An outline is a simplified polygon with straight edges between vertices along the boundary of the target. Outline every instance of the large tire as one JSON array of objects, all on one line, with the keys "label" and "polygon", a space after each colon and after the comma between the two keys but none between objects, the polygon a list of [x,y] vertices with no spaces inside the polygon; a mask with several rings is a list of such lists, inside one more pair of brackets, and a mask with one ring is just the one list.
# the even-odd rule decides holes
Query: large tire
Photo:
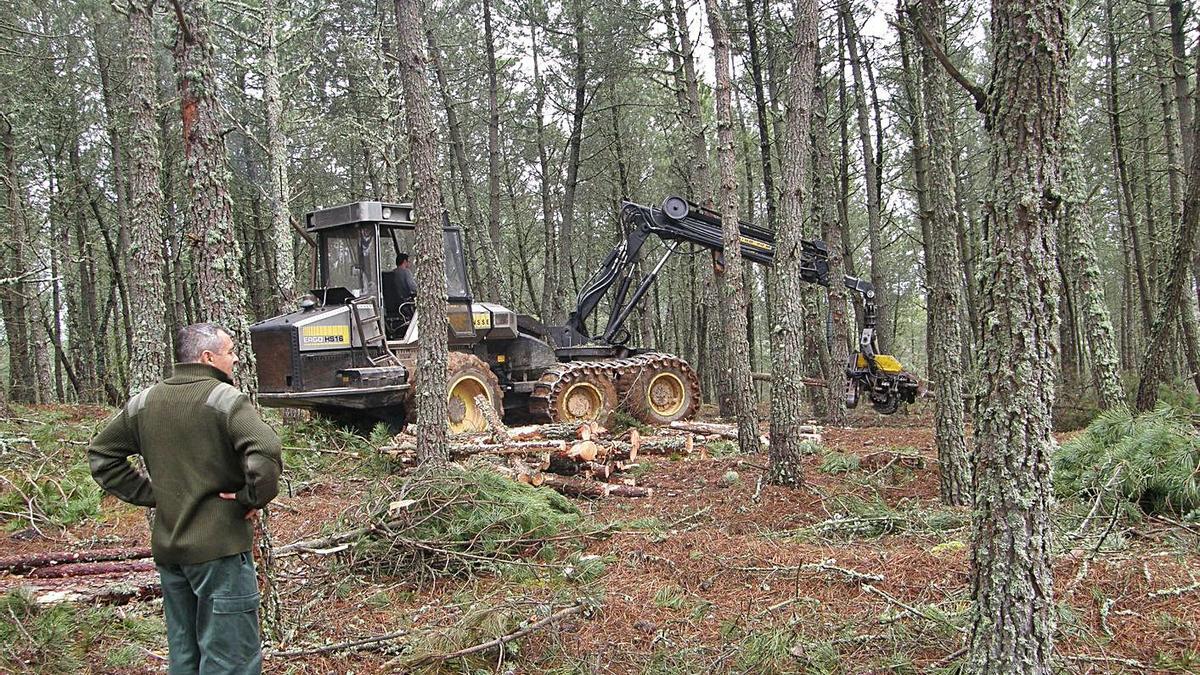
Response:
[{"label": "large tire", "polygon": [[584,421],[595,421],[603,425],[607,424],[618,403],[617,389],[610,372],[602,362],[574,362],[556,365],[543,374],[530,398],[530,411],[536,418],[556,423],[566,423]]},{"label": "large tire", "polygon": [[471,354],[450,351],[447,368],[447,418],[448,430],[451,434],[481,432],[488,428],[483,412],[479,410],[474,400],[475,395],[484,395],[498,417],[503,415],[503,392],[496,376],[483,360]]},{"label": "large tire", "polygon": [[698,378],[694,370],[684,360],[665,354],[646,354],[644,363],[630,373],[632,377],[624,378],[628,383],[623,389],[622,399],[627,410],[636,418],[650,425],[665,426],[674,421],[688,419],[695,415],[700,405],[700,392]]}]

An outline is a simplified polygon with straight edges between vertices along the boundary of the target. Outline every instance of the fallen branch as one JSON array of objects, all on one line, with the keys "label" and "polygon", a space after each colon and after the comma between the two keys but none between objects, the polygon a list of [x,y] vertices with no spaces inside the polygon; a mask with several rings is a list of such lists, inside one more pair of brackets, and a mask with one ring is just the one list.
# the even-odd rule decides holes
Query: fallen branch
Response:
[{"label": "fallen branch", "polygon": [[1149,665],[1136,660],[1117,657],[1103,656],[1079,655],[1062,655],[1067,660],[1088,663],[1109,663],[1116,664],[1142,671],[1146,671],[1151,668]]},{"label": "fallen branch", "polygon": [[961,634],[966,634],[967,630],[963,627],[954,624],[941,617],[927,614],[916,608],[903,602],[878,588],[870,584],[863,584],[862,587],[864,591],[880,596],[888,602],[897,606],[921,618],[943,624]]},{"label": "fallen branch", "polygon": [[805,572],[831,572],[843,575],[853,582],[865,585],[869,582],[882,582],[885,578],[880,575],[862,572],[837,566],[834,560],[830,559],[819,563],[806,563],[798,565],[765,567],[736,567],[732,568],[740,571],[780,573]]},{"label": "fallen branch", "polygon": [[[575,604],[552,614],[532,624],[511,633],[477,645],[446,654],[426,656],[406,664],[406,669],[413,669],[427,664],[443,662],[452,659],[468,656],[502,646],[507,643],[518,639],[535,631],[582,611],[586,605],[582,600],[577,600]],[[400,659],[394,659],[383,666],[383,670],[388,671],[395,667]]]},{"label": "fallen branch", "polygon": [[379,648],[386,643],[411,634],[406,629],[394,633],[321,646],[283,651],[267,651],[264,655],[267,659],[276,658],[287,658],[310,655],[320,655],[343,651],[360,651]]},{"label": "fallen branch", "polygon": [[274,549],[273,554],[276,558],[303,553],[327,554],[335,551],[330,550],[354,540],[364,535],[382,531],[394,525],[399,525],[399,521],[392,521],[385,523],[377,523],[320,538],[294,542]]},{"label": "fallen branch", "polygon": [[606,483],[566,478],[555,474],[544,474],[545,481],[543,485],[551,488],[567,496],[593,498],[612,496],[637,498],[653,496],[653,489],[626,485]]},{"label": "fallen branch", "polygon": [[1193,583],[1188,585],[1151,592],[1146,595],[1147,599],[1155,599],[1165,597],[1179,597],[1185,594],[1193,591],[1200,590],[1200,582],[1195,581],[1195,577],[1192,577]]},{"label": "fallen branch", "polygon": [[473,399],[476,406],[483,415],[486,422],[491,431],[493,439],[499,443],[506,443],[512,440],[507,427],[502,421],[500,417],[485,396],[478,394]]}]

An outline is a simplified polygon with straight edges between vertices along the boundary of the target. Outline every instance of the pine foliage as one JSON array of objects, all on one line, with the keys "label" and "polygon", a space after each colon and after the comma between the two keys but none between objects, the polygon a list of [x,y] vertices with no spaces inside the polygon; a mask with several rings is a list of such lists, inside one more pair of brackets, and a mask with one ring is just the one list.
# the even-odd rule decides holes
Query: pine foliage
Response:
[{"label": "pine foliage", "polygon": [[1145,512],[1184,515],[1200,510],[1200,437],[1187,414],[1161,402],[1154,410],[1136,416],[1126,407],[1115,408],[1099,415],[1084,432],[1061,447],[1054,459],[1056,493],[1061,497],[1085,497],[1104,493],[1137,503]]},{"label": "pine foliage", "polygon": [[572,502],[553,490],[531,487],[484,468],[445,465],[420,472],[385,490],[381,496],[364,505],[367,519],[377,527],[360,540],[356,551],[362,561],[371,563],[382,572],[468,572],[482,568],[503,569],[524,564],[533,554],[551,555],[554,551],[546,546],[547,540],[579,531],[582,513]]}]

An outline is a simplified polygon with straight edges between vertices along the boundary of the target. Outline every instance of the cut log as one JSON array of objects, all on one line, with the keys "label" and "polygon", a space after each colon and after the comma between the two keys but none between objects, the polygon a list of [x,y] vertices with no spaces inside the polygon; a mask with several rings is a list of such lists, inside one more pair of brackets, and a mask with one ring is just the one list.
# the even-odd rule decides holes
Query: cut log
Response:
[{"label": "cut log", "polygon": [[94,549],[78,551],[62,551],[22,555],[0,558],[0,570],[9,570],[16,574],[22,574],[37,568],[53,565],[68,563],[132,560],[152,557],[151,548],[110,548],[108,549]]},{"label": "cut log", "polygon": [[612,484],[573,478],[568,478],[552,474],[546,474],[544,486],[549,487],[565,495],[574,497],[597,498],[608,496],[635,497],[646,497],[654,494],[652,489],[632,486]]},{"label": "cut log", "polygon": [[667,436],[643,439],[640,445],[639,452],[643,454],[668,455],[675,454],[691,454],[694,449],[694,440],[692,434],[683,434],[685,435]]},{"label": "cut log", "polygon": [[517,440],[556,439],[567,440],[593,440],[607,436],[607,430],[595,421],[586,421],[582,422],[544,424],[508,428],[508,432],[512,439]]},{"label": "cut log", "polygon": [[478,394],[473,399],[477,407],[483,415],[491,431],[492,438],[499,443],[506,443],[512,440],[507,427],[485,396]]},{"label": "cut log", "polygon": [[601,454],[601,446],[594,441],[584,440],[573,444],[564,456],[579,461],[595,461]]},{"label": "cut log", "polygon": [[641,443],[640,438],[637,443],[621,441],[611,441],[608,446],[607,458],[612,461],[635,462],[640,451]]},{"label": "cut log", "polygon": [[[452,458],[456,459],[479,454],[512,455],[551,453],[560,453],[569,451],[566,441],[542,439],[544,440],[512,441],[504,443],[470,442],[465,443],[461,442],[449,443],[449,450]],[[402,456],[416,453],[416,444],[406,444],[383,446],[379,449],[383,454]]]},{"label": "cut log", "polygon": [[136,572],[151,572],[156,570],[155,563],[151,560],[134,560],[94,562],[70,563],[42,567],[32,570],[27,576],[31,578],[56,578],[77,577],[108,574],[126,574]]},{"label": "cut log", "polygon": [[99,605],[122,605],[130,602],[153,599],[162,596],[161,586],[156,574],[151,575],[141,575],[136,579],[124,580],[114,583],[112,579],[101,585],[64,586],[44,587],[39,585],[30,589],[35,604],[42,605],[50,605],[64,603],[73,603]]},{"label": "cut log", "polygon": [[710,423],[683,421],[670,422],[670,428],[674,429],[698,434],[713,435],[728,439],[737,440],[738,436],[738,431],[736,426],[730,425]]}]

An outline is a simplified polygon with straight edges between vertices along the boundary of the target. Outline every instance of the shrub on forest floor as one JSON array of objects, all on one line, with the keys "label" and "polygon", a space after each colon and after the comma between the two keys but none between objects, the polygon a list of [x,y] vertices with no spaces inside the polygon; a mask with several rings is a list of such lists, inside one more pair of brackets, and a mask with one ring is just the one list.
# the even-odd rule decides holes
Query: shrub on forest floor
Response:
[{"label": "shrub on forest floor", "polygon": [[1122,499],[1137,503],[1144,512],[1183,515],[1200,511],[1200,437],[1187,414],[1161,402],[1153,411],[1135,416],[1128,408],[1121,407],[1101,413],[1081,434],[1059,448],[1053,459],[1056,491],[1060,497],[1091,498],[1099,494],[1102,498]]}]

